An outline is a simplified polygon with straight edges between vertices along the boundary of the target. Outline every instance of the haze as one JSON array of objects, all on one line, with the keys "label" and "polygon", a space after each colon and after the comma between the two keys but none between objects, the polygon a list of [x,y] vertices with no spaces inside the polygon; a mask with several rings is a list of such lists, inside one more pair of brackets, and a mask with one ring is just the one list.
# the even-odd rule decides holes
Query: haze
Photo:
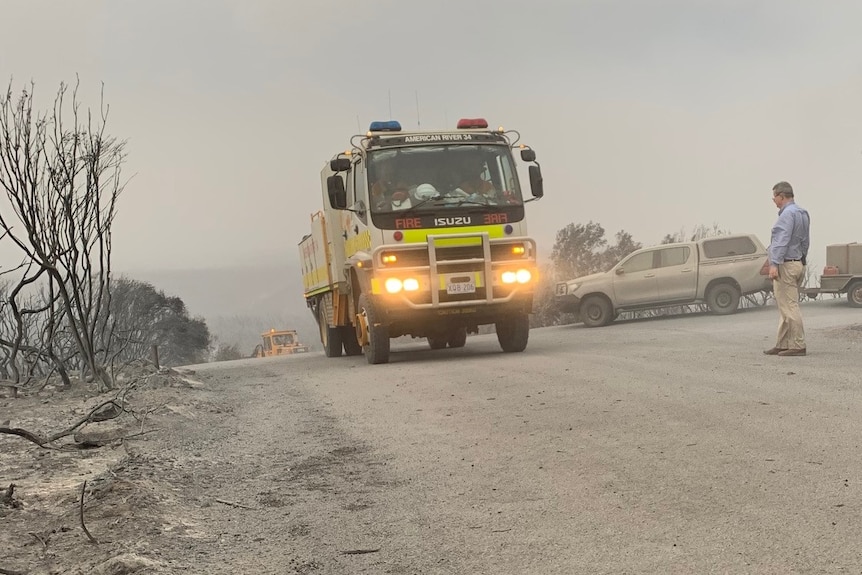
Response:
[{"label": "haze", "polygon": [[557,230],[572,222],[599,221],[609,234],[625,229],[643,244],[657,243],[666,234],[705,223],[735,232],[756,232],[766,244],[776,214],[770,198],[772,184],[786,179],[796,187],[797,201],[812,213],[812,262],[822,267],[827,244],[860,240],[862,159],[862,4],[855,1],[563,1],[526,3],[510,1],[277,1],[231,2],[222,0],[70,1],[5,0],[2,7],[0,75],[17,92],[32,79],[45,109],[62,81],[73,84],[78,76],[84,105],[97,109],[101,84],[110,109],[109,132],[129,141],[126,175],[133,176],[122,196],[114,231],[114,265],[119,271],[214,268],[244,264],[295,265],[298,240],[308,231],[309,214],[321,208],[319,168],[373,120],[395,118],[407,128],[450,129],[460,117],[481,117],[522,134],[522,141],[536,149],[544,173],[546,198],[529,205],[530,228],[547,258]]}]

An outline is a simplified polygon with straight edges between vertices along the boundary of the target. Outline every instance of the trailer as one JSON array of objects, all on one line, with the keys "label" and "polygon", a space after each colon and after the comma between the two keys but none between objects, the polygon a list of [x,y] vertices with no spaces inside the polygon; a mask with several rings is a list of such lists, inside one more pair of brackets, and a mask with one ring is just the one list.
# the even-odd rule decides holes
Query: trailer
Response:
[{"label": "trailer", "polygon": [[828,245],[826,253],[826,265],[820,278],[820,286],[816,288],[802,288],[801,293],[809,299],[815,299],[822,294],[846,294],[849,305],[853,307],[862,307],[862,244],[853,242],[851,243]]}]

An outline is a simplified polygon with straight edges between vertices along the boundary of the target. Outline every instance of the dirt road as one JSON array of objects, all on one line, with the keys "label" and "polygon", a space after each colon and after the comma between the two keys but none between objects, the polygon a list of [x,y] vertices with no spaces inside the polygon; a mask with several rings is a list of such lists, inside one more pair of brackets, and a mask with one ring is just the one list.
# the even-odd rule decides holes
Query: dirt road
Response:
[{"label": "dirt road", "polygon": [[[862,316],[840,300],[804,304],[811,355],[804,358],[765,357],[760,350],[770,347],[778,313],[772,307],[721,318],[707,315],[619,323],[599,330],[573,326],[534,330],[525,354],[502,354],[493,335],[470,337],[464,349],[432,351],[423,342],[397,346],[390,365],[370,366],[360,357],[328,359],[316,354],[195,366],[197,383],[166,398],[166,411],[153,423],[166,427],[131,444],[131,455],[115,482],[131,472],[149,532],[115,547],[150,561],[120,572],[401,574],[740,573],[859,573],[862,568],[862,464],[860,460],[862,396]],[[93,504],[90,530],[110,534],[110,527]],[[122,514],[101,513],[123,527]]]}]

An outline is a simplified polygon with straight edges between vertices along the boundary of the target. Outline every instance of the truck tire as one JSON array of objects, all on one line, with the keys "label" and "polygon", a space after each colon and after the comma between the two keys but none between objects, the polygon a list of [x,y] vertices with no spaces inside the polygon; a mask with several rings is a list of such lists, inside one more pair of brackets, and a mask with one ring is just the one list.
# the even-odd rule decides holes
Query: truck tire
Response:
[{"label": "truck tire", "polygon": [[358,341],[356,331],[353,325],[347,325],[345,326],[341,326],[343,344],[345,355],[350,356],[355,356],[362,355],[363,351]]},{"label": "truck tire", "polygon": [[590,327],[602,327],[612,322],[616,317],[609,301],[603,297],[594,295],[585,298],[580,307],[580,317],[585,326]]},{"label": "truck tire", "polygon": [[496,332],[499,344],[504,352],[523,352],[527,345],[529,336],[529,314],[521,314],[513,315],[495,323]]},{"label": "truck tire", "polygon": [[447,344],[446,338],[442,336],[429,336],[427,338],[430,349],[437,350],[445,348]]},{"label": "truck tire", "polygon": [[456,329],[449,333],[447,343],[450,348],[460,348],[465,346],[467,337],[467,333],[466,328],[462,327]]},{"label": "truck tire", "polygon": [[326,357],[340,357],[342,354],[342,334],[339,327],[330,327],[327,322],[325,308],[321,306],[318,310],[318,320],[321,342],[323,346]]},{"label": "truck tire", "polygon": [[363,346],[363,351],[369,364],[381,364],[389,362],[390,348],[390,341],[388,327],[381,324],[373,302],[369,296],[363,293],[359,298],[358,304],[360,320],[364,322],[364,326],[368,335],[368,341],[367,345]]},{"label": "truck tire", "polygon": [[741,295],[738,289],[734,286],[728,283],[720,283],[710,288],[706,296],[706,303],[711,312],[718,315],[724,315],[731,314],[737,311]]},{"label": "truck tire", "polygon": [[847,296],[848,302],[851,307],[862,307],[862,280],[854,280],[848,287]]}]

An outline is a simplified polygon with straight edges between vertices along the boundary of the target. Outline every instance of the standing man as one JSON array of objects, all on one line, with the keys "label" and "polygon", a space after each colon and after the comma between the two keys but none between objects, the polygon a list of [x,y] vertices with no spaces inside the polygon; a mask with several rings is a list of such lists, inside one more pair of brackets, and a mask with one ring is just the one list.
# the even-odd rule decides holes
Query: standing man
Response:
[{"label": "standing man", "polygon": [[806,259],[810,243],[809,230],[810,220],[808,212],[795,203],[793,189],[789,183],[782,181],[773,187],[773,202],[779,210],[777,220],[772,230],[768,256],[770,261],[769,276],[773,281],[773,291],[779,310],[780,317],[776,346],[763,352],[767,355],[790,356],[806,356],[806,347],[803,324],[799,304],[799,289],[804,278]]}]

